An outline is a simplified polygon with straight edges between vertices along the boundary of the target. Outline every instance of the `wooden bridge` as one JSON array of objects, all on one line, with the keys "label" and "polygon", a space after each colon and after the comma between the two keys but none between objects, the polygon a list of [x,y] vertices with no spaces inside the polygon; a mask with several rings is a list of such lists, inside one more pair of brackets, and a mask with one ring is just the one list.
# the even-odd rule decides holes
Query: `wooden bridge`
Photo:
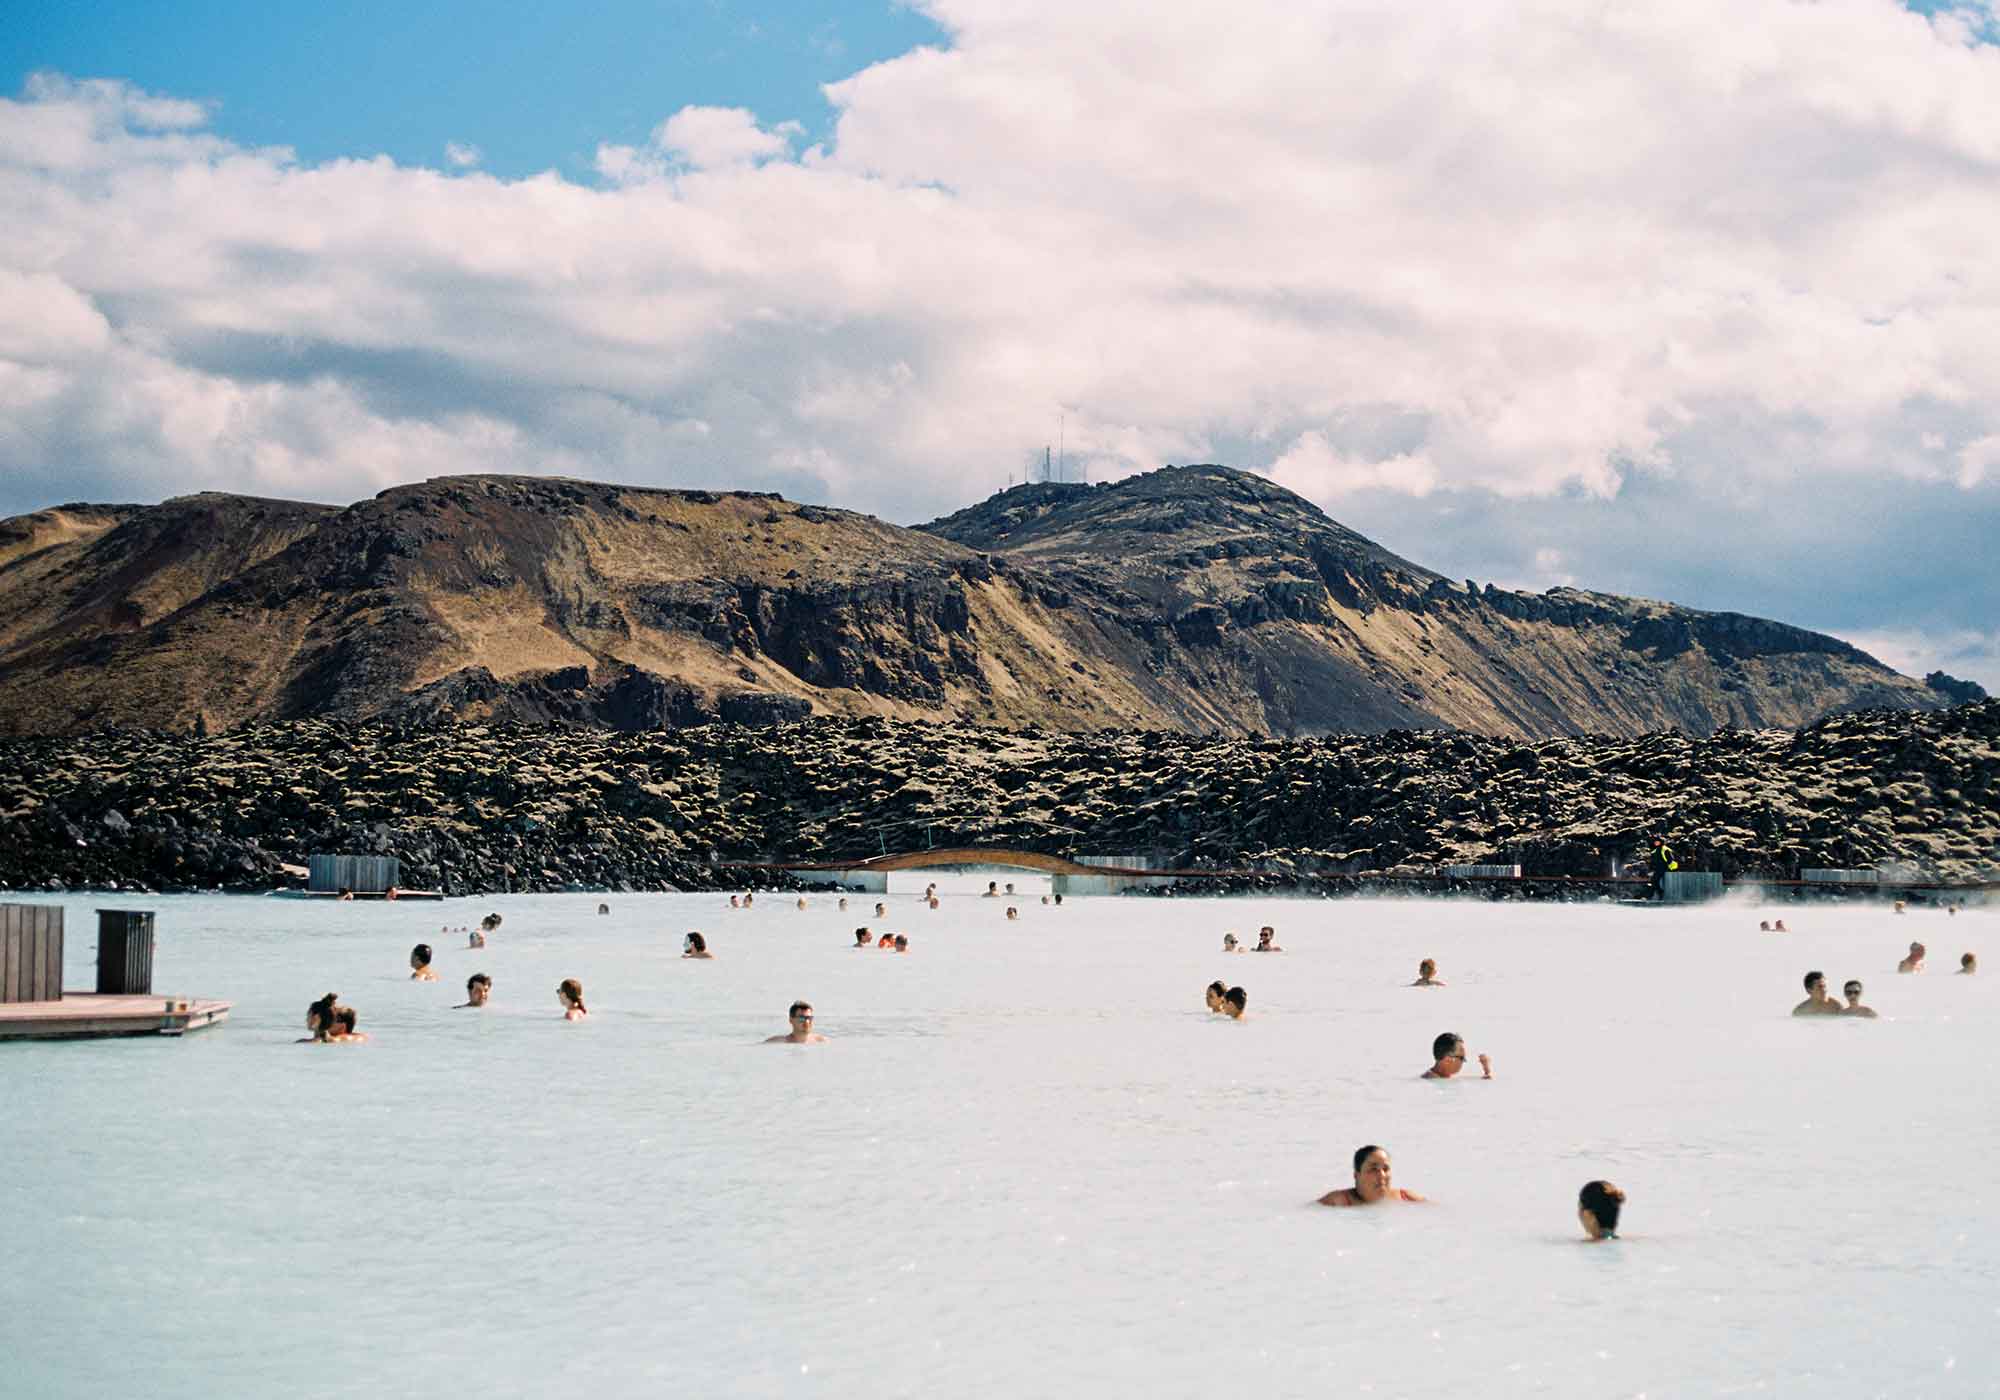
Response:
[{"label": "wooden bridge", "polygon": [[888,854],[864,859],[810,862],[720,862],[730,868],[777,870],[795,873],[824,872],[851,872],[882,875],[903,871],[974,866],[1013,868],[1055,875],[1087,877],[1139,877],[1183,879],[1207,879],[1248,876],[1260,873],[1249,869],[1169,869],[1114,865],[1091,865],[1067,857],[1031,851],[985,847],[937,848],[914,852]]}]

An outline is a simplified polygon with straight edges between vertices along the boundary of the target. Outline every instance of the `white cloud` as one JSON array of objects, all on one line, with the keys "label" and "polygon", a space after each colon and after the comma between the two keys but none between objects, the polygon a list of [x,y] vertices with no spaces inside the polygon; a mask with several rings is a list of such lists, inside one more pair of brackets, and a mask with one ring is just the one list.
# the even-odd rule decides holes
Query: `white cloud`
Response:
[{"label": "white cloud", "polygon": [[[493,179],[448,147],[442,173],[367,158],[311,165],[216,138],[202,104],[107,83],[36,78],[0,121],[0,493],[131,496],[213,486],[351,499],[394,475],[485,468],[781,489],[912,520],[996,488],[1065,412],[1070,456],[1098,477],[1206,458],[1256,466],[1334,508],[1364,492],[1419,502],[1624,500],[1636,476],[1673,479],[1730,520],[1783,520],[1788,502],[1886,481],[1992,513],[2000,432],[2000,58],[1973,19],[1919,17],[1889,0],[1689,0],[1669,6],[1348,3],[1331,10],[1277,0],[1076,7],[1047,0],[932,0],[953,42],[870,67],[829,88],[840,120],[823,146],[739,108],[682,107],[638,146],[600,146],[594,179]],[[1580,551],[1529,567],[1520,576],[1596,581]],[[1672,595],[1672,568],[1735,569],[1734,558],[1673,560],[1646,590]],[[1757,553],[1813,548],[1777,529]]]}]

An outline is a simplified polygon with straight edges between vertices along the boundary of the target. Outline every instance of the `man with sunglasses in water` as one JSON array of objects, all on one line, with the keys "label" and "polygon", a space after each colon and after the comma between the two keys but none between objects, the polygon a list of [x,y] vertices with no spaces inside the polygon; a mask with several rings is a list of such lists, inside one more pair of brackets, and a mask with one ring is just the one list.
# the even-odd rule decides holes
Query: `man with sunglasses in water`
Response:
[{"label": "man with sunglasses in water", "polygon": [[[1447,1032],[1436,1037],[1433,1044],[1434,1064],[1419,1077],[1427,1079],[1448,1079],[1457,1076],[1465,1065],[1467,1054],[1463,1039],[1456,1034]],[[1493,1079],[1490,1056],[1482,1052],[1477,1058],[1482,1071],[1481,1079]]]},{"label": "man with sunglasses in water", "polygon": [[780,1043],[799,1044],[824,1043],[828,1038],[813,1031],[814,1012],[810,1003],[800,1000],[793,1003],[789,1009],[790,1031],[785,1034],[770,1037],[763,1043],[772,1044]]}]

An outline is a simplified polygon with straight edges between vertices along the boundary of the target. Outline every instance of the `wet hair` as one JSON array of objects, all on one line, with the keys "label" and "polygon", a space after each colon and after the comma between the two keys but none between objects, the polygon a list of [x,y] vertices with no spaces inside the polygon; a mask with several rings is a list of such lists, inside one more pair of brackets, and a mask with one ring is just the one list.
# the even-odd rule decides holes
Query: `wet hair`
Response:
[{"label": "wet hair", "polygon": [[1238,942],[1237,936],[1232,932],[1225,932],[1223,942],[1224,946],[1235,946]]},{"label": "wet hair", "polygon": [[795,1017],[802,1011],[808,1011],[813,1009],[812,1004],[804,1000],[795,1000],[788,1009],[788,1019]]},{"label": "wet hair", "polygon": [[334,1015],[337,1002],[337,994],[328,993],[308,1005],[308,1018],[317,1018],[319,1025],[314,1029],[321,1038],[331,1032],[334,1022]]},{"label": "wet hair", "polygon": [[467,979],[466,987],[469,995],[475,986],[484,984],[490,991],[492,980],[488,974],[481,972],[474,974]]},{"label": "wet hair", "polygon": [[1810,992],[1816,982],[1824,982],[1824,974],[1818,970],[1813,970],[1806,973],[1803,982],[1804,989]]},{"label": "wet hair", "polygon": [[1859,995],[1863,990],[1863,984],[1857,979],[1851,979],[1843,986],[1843,994]]},{"label": "wet hair", "polygon": [[479,924],[482,929],[489,932],[499,927],[504,920],[499,913],[495,912],[484,916]]},{"label": "wet hair", "polygon": [[685,939],[686,948],[690,951],[701,952],[706,951],[706,943],[704,935],[697,931],[689,931]]},{"label": "wet hair", "polygon": [[355,1033],[358,1020],[355,1010],[349,1006],[336,1006],[333,1011],[334,1022],[339,1026],[344,1034],[351,1035]]},{"label": "wet hair", "polygon": [[1434,959],[1426,958],[1420,962],[1419,969],[1420,976],[1429,977],[1434,975],[1436,971],[1436,964]]},{"label": "wet hair", "polygon": [[1275,936],[1275,930],[1273,926],[1262,926],[1259,930],[1259,935],[1260,941]]},{"label": "wet hair", "polygon": [[1371,1154],[1386,1151],[1378,1145],[1370,1144],[1358,1148],[1353,1155],[1353,1172],[1358,1175],[1367,1159]]},{"label": "wet hair", "polygon": [[1432,1047],[1434,1060],[1441,1060],[1456,1046],[1462,1043],[1462,1037],[1455,1033],[1446,1032],[1439,1035],[1434,1039]]},{"label": "wet hair", "polygon": [[1229,988],[1224,996],[1224,1001],[1241,1011],[1247,1007],[1247,994],[1244,988],[1239,986]]},{"label": "wet hair", "polygon": [[906,934],[897,934],[894,941],[894,945],[899,951],[908,947],[909,941]]},{"label": "wet hair", "polygon": [[1225,996],[1228,990],[1225,983],[1219,979],[1211,982],[1205,990],[1219,997]]},{"label": "wet hair", "polygon": [[1976,959],[1974,954],[1968,951],[1962,955],[1960,961],[1961,967],[1969,967],[1976,965]]},{"label": "wet hair", "polygon": [[1594,1180],[1582,1186],[1578,1200],[1579,1207],[1593,1215],[1604,1235],[1615,1235],[1625,1194],[1619,1187],[1605,1180]]},{"label": "wet hair", "polygon": [[584,1003],[583,992],[580,982],[576,979],[570,978],[559,983],[558,992],[566,999],[573,1003],[578,1010],[583,1011],[587,1014],[587,1008]]},{"label": "wet hair", "polygon": [[1923,956],[1926,952],[1925,946],[1920,942],[1913,942],[1910,946],[1910,951],[1912,955]]},{"label": "wet hair", "polygon": [[426,943],[419,943],[412,948],[411,961],[418,967],[427,967],[432,961],[433,951],[430,945]]}]

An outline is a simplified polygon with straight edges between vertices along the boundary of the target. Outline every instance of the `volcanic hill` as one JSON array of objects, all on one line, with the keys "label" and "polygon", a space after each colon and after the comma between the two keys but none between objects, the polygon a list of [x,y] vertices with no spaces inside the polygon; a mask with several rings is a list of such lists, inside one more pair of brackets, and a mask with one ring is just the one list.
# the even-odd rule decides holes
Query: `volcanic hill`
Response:
[{"label": "volcanic hill", "polygon": [[1518,737],[1797,725],[1856,708],[1937,709],[1948,697],[1836,639],[1761,619],[1567,589],[1532,595],[1460,583],[1390,553],[1262,477],[1215,466],[1169,468],[1108,485],[1025,485],[918,529],[757,493],[644,489],[552,478],[465,475],[394,488],[345,509],[209,493],[149,507],[70,505],[0,522],[0,733],[73,733],[109,727],[215,730],[288,719],[557,721],[640,731],[723,719],[761,724],[823,713],[1085,731],[1104,727],[1279,735],[1444,727]]}]

